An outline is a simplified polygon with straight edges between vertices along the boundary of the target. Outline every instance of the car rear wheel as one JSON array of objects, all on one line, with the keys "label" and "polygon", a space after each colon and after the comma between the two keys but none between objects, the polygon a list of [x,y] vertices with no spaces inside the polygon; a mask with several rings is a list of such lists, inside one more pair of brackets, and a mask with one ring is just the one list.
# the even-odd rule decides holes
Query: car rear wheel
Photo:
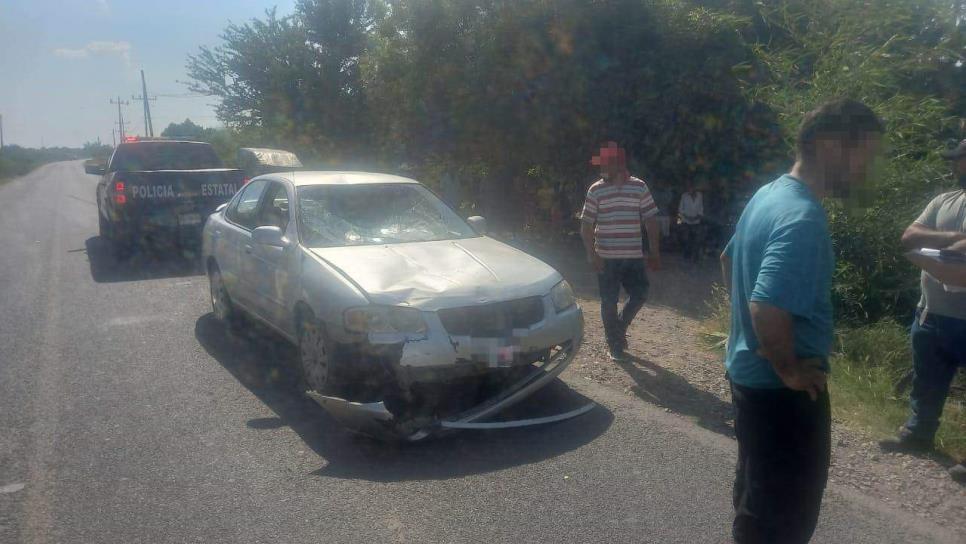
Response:
[{"label": "car rear wheel", "polygon": [[306,316],[300,319],[298,341],[301,376],[305,387],[323,394],[331,391],[333,385],[332,374],[332,366],[330,358],[330,351],[322,325],[313,316]]},{"label": "car rear wheel", "polygon": [[210,295],[212,306],[212,312],[217,319],[228,326],[232,329],[236,329],[238,325],[239,316],[231,301],[218,267],[214,264],[209,271],[209,279]]}]

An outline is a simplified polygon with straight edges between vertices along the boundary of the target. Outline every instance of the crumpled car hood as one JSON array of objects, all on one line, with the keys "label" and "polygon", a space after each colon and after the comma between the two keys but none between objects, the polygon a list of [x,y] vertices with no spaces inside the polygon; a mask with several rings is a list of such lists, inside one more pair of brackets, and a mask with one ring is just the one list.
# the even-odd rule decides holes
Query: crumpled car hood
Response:
[{"label": "crumpled car hood", "polygon": [[430,311],[443,308],[500,301],[545,294],[562,278],[552,267],[521,251],[488,237],[479,237],[470,239],[369,246],[359,246],[311,249],[313,253],[339,270],[364,290],[374,304],[404,304]]}]

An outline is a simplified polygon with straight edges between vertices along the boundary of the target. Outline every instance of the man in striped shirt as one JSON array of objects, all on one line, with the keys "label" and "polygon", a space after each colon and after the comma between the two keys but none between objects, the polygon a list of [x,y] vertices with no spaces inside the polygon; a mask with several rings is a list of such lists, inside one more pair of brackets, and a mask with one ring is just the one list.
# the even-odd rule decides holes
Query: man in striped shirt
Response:
[{"label": "man in striped shirt", "polygon": [[[608,142],[592,160],[592,164],[601,166],[601,178],[588,189],[583,208],[581,234],[588,258],[598,275],[602,319],[610,355],[613,360],[624,360],[627,346],[626,335],[627,329],[646,300],[649,284],[645,268],[642,244],[642,226],[647,228],[649,251],[649,264],[654,271],[660,267],[658,209],[645,182],[629,175],[626,166],[626,153],[614,142]],[[617,306],[621,286],[627,292],[629,299],[619,313]]]}]

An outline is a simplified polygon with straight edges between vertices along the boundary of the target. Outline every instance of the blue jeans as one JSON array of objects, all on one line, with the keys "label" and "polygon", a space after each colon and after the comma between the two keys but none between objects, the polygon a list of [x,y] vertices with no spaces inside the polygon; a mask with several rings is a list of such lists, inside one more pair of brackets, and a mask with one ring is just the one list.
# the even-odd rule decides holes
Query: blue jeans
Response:
[{"label": "blue jeans", "polygon": [[910,397],[911,416],[905,426],[916,438],[931,442],[934,438],[939,426],[941,416],[951,383],[959,367],[966,366],[966,320],[932,314],[928,314],[925,320],[920,324],[921,310],[917,310],[916,315],[911,331],[911,339],[913,354],[913,385]]}]

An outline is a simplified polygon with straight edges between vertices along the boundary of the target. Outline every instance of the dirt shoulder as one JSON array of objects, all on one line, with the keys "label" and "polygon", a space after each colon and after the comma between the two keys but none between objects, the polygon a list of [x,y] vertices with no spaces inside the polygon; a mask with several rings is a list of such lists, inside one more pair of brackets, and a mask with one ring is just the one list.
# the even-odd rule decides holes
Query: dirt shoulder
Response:
[{"label": "dirt shoulder", "polygon": [[[695,424],[733,438],[733,417],[729,391],[720,357],[707,349],[700,335],[700,317],[717,273],[716,262],[689,268],[672,257],[667,259],[665,270],[651,274],[651,299],[629,330],[629,360],[621,363],[611,362],[607,356],[592,273],[579,265],[563,272],[576,286],[585,315],[585,341],[581,352],[567,372],[608,386],[693,420]],[[901,508],[950,529],[966,534],[966,487],[953,482],[947,475],[945,466],[934,459],[882,453],[871,436],[835,420],[833,424],[833,458],[830,480],[835,484],[856,490],[870,497]]]}]

